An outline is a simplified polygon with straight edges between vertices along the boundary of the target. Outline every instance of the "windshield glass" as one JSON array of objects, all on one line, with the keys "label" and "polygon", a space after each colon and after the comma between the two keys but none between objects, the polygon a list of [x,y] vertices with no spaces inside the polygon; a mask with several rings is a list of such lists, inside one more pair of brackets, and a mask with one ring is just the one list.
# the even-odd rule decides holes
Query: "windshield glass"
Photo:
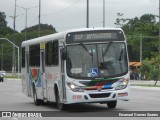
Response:
[{"label": "windshield glass", "polygon": [[100,77],[101,78],[122,75],[126,73],[128,69],[128,65],[126,52],[126,48],[124,42],[108,42],[110,43],[92,44],[83,44],[73,45],[67,46],[67,63],[66,68],[67,66],[67,72],[68,76],[72,77],[81,78],[96,78]]}]

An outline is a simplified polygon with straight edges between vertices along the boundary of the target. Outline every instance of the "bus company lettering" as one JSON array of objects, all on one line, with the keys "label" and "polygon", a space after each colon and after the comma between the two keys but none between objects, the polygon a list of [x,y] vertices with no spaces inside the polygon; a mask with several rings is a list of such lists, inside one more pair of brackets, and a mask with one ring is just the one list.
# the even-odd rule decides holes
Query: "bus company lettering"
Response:
[{"label": "bus company lettering", "polygon": [[59,74],[58,73],[54,73],[53,78],[55,80],[57,80],[59,78]]},{"label": "bus company lettering", "polygon": [[52,78],[53,78],[51,73],[48,73],[47,76],[47,80],[52,80]]}]

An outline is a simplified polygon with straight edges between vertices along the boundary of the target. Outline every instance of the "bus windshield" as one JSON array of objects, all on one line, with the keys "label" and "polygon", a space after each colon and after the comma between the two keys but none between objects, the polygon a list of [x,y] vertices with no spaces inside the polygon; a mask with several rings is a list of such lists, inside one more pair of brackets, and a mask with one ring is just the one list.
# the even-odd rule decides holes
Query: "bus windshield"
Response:
[{"label": "bus windshield", "polygon": [[127,73],[128,69],[127,55],[126,51],[126,47],[124,42],[107,42],[109,43],[84,44],[68,45],[67,48],[67,66],[66,64],[67,69],[67,73],[69,77],[77,78],[82,79],[87,79],[92,78],[90,79],[97,78],[102,78],[118,76],[122,75]]}]

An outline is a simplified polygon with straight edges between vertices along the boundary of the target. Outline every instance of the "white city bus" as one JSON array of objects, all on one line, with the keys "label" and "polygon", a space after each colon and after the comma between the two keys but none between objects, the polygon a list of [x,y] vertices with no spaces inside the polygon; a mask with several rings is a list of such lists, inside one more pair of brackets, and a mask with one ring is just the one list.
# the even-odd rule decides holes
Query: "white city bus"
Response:
[{"label": "white city bus", "polygon": [[96,103],[107,104],[108,108],[115,108],[117,104],[117,100],[122,100],[126,101],[129,100],[129,93],[130,89],[129,78],[128,59],[127,46],[126,39],[123,31],[119,28],[87,28],[83,29],[80,29],[63,32],[45,36],[29,40],[22,42],[22,66],[21,70],[22,80],[22,90],[28,97],[32,97],[34,99],[34,103],[37,105],[41,104],[41,102],[56,102],[58,108],[61,110],[65,109],[69,104],[80,103]]}]

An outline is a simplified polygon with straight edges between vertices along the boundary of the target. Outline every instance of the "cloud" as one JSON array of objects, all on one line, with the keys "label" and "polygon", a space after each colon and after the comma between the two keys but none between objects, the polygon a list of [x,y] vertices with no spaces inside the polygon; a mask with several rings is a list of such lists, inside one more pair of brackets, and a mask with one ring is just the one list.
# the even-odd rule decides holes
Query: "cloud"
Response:
[{"label": "cloud", "polygon": [[[86,27],[86,0],[41,0],[41,22],[43,23],[52,24],[59,31],[80,27]],[[106,10],[106,26],[108,26],[115,27],[114,23],[116,18],[117,18],[117,13],[120,12],[124,14],[123,18],[133,18],[137,16],[139,17],[145,13],[158,14],[159,2],[158,0],[105,0]],[[89,0],[89,13],[90,27],[102,27],[103,17],[103,0]],[[4,12],[8,15],[13,16],[14,14],[14,1],[16,0],[0,0],[0,12]],[[16,28],[19,32],[20,31],[25,28],[25,11],[23,9],[17,8],[17,15],[20,15],[16,19]],[[39,10],[38,8],[33,8],[35,9],[28,10],[28,17],[27,24],[28,22],[28,27],[38,24],[38,20]],[[39,0],[17,0],[17,4],[20,6],[27,8],[40,5],[39,4]],[[7,17],[8,25],[12,27],[13,25],[13,19],[9,17]]]}]

